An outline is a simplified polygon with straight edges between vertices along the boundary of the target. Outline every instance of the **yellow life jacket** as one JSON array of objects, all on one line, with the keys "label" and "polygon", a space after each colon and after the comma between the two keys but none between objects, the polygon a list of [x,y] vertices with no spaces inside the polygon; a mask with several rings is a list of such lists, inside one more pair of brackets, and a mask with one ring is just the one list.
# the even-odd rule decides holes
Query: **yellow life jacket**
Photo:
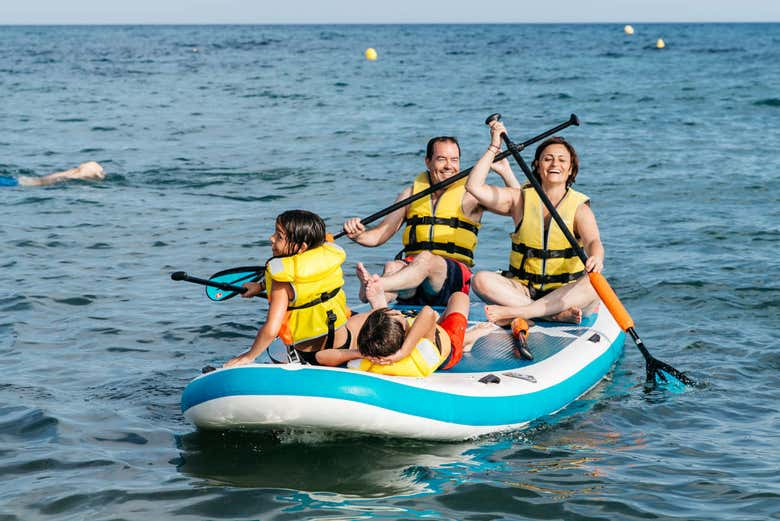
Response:
[{"label": "yellow life jacket", "polygon": [[[480,224],[468,218],[462,210],[462,202],[465,191],[466,178],[464,178],[448,186],[434,207],[431,194],[411,203],[407,208],[405,220],[406,224],[403,234],[404,253],[410,255],[426,250],[436,254],[463,262],[470,267],[474,264],[474,256]],[[430,187],[430,179],[428,171],[418,175],[413,184],[413,195]]]},{"label": "yellow life jacket", "polygon": [[[509,260],[511,274],[524,284],[540,291],[549,291],[577,279],[585,274],[584,266],[577,254],[555,221],[551,219],[545,235],[543,212],[544,206],[537,192],[532,188],[524,188],[523,193],[524,204],[523,217],[518,229],[510,235],[512,242],[512,249]],[[569,188],[556,209],[569,229],[573,234],[575,214],[580,205],[590,200],[586,195]]]},{"label": "yellow life jacket", "polygon": [[[441,366],[445,359],[437,345],[427,338],[422,338],[417,344],[410,355],[399,361],[388,365],[375,364],[368,360],[363,358],[352,360],[347,364],[347,368],[392,376],[401,376],[424,377],[428,376]],[[437,324],[437,341],[439,334],[447,334],[441,330]],[[406,320],[409,325],[413,324],[414,318],[410,317]]]},{"label": "yellow life jacket", "polygon": [[342,287],[344,283],[341,265],[347,259],[343,249],[335,244],[326,243],[320,246],[295,255],[273,258],[268,261],[265,272],[266,286],[269,296],[274,281],[290,283],[293,289],[294,297],[288,306],[285,320],[278,335],[286,345],[295,345],[308,340],[328,335],[331,343],[334,330],[345,324],[350,313]]}]

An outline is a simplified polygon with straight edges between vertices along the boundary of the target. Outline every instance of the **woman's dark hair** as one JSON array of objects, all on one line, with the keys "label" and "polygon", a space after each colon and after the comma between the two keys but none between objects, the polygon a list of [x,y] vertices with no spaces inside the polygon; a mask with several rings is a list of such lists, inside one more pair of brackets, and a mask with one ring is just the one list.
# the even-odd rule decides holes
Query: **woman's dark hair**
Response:
[{"label": "woman's dark hair", "polygon": [[426,149],[426,159],[431,161],[433,152],[434,145],[441,142],[446,143],[448,142],[453,143],[457,146],[458,150],[458,154],[460,157],[460,147],[458,141],[455,137],[449,136],[439,136],[433,138],[428,141]]},{"label": "woman's dark hair", "polygon": [[326,232],[325,222],[315,213],[303,210],[288,210],[277,216],[276,223],[284,232],[289,251],[284,255],[292,255],[297,254],[304,243],[306,243],[308,250],[319,246],[325,242]]},{"label": "woman's dark hair", "polygon": [[359,332],[357,339],[358,349],[363,356],[382,357],[391,355],[399,350],[403,344],[405,333],[403,325],[397,320],[391,316],[389,308],[379,308],[369,314]]},{"label": "woman's dark hair", "polygon": [[573,146],[562,137],[554,136],[544,141],[537,147],[532,165],[533,175],[541,184],[541,178],[538,169],[540,159],[544,151],[548,146],[557,144],[562,145],[569,151],[571,158],[571,173],[566,182],[566,186],[567,188],[575,182],[579,167],[579,158]]}]

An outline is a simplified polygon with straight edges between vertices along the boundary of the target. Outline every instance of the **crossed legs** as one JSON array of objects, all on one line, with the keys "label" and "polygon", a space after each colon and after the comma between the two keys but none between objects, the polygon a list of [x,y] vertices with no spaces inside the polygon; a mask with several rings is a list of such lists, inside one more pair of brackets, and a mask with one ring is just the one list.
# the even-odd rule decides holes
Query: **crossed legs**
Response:
[{"label": "crossed legs", "polygon": [[549,294],[536,300],[532,300],[527,288],[514,279],[510,279],[494,272],[483,271],[476,274],[472,282],[472,288],[484,301],[490,303],[484,307],[488,321],[501,325],[508,324],[515,316],[527,319],[544,317],[555,321],[579,323],[582,317],[582,309],[592,304],[598,298],[587,277],[583,277],[576,281],[558,288]]}]

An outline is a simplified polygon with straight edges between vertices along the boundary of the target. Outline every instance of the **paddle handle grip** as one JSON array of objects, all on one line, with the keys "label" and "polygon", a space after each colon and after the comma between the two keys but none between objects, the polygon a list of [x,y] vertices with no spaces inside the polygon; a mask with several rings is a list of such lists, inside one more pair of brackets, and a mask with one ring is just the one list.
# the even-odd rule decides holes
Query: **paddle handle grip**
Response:
[{"label": "paddle handle grip", "polygon": [[589,272],[588,276],[592,286],[606,306],[607,308],[623,331],[627,331],[635,326],[632,318],[606,279],[601,273],[593,272]]}]

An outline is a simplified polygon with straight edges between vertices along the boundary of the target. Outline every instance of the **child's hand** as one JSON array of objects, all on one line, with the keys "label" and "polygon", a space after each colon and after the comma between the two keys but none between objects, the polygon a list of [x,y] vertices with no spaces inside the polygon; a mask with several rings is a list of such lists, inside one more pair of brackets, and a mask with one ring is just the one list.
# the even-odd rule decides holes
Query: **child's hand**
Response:
[{"label": "child's hand", "polygon": [[254,362],[255,357],[250,355],[249,351],[248,351],[238,356],[233,358],[224,364],[223,367],[228,368],[226,367],[231,367],[245,365],[249,364]]},{"label": "child's hand", "polygon": [[258,295],[265,290],[265,282],[264,280],[260,282],[248,282],[243,284],[243,288],[244,286],[248,290],[240,295],[244,298],[250,298],[254,297]]}]

